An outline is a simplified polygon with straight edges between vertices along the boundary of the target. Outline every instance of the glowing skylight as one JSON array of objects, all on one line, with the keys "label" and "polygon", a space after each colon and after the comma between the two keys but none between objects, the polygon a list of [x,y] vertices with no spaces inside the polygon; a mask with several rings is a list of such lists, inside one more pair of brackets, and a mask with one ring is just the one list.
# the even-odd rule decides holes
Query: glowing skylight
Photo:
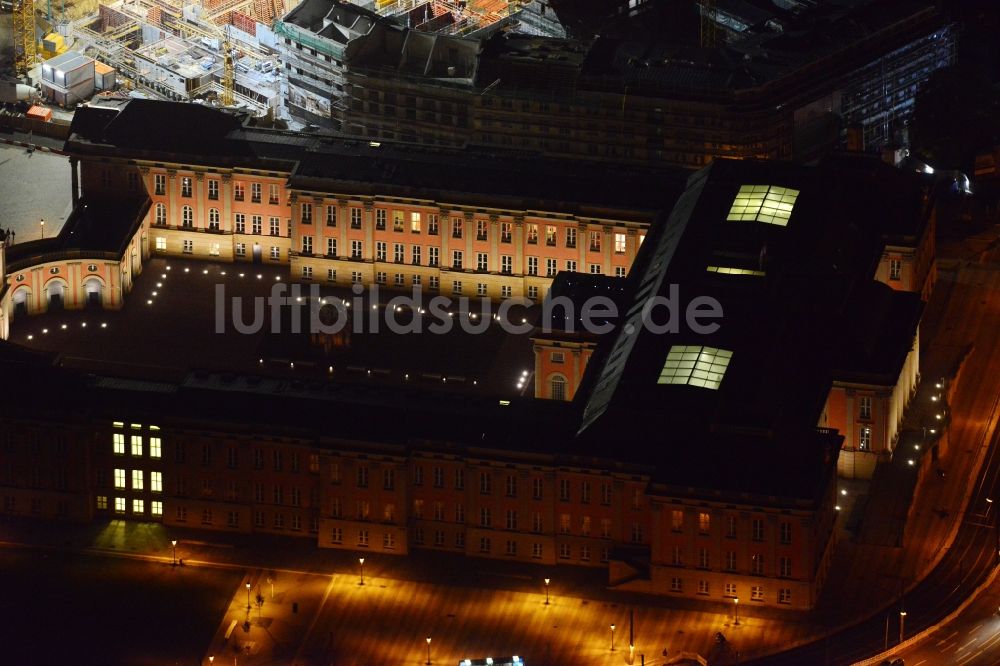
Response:
[{"label": "glowing skylight", "polygon": [[765,275],[764,271],[750,269],[720,266],[707,266],[706,269],[709,272],[730,275],[764,276]]},{"label": "glowing skylight", "polygon": [[775,186],[761,185],[743,185],[737,194],[727,218],[730,221],[757,221],[786,227],[799,192],[794,189]]},{"label": "glowing skylight", "polygon": [[684,384],[718,390],[732,356],[731,351],[711,347],[699,346],[675,345],[670,348],[657,384]]}]

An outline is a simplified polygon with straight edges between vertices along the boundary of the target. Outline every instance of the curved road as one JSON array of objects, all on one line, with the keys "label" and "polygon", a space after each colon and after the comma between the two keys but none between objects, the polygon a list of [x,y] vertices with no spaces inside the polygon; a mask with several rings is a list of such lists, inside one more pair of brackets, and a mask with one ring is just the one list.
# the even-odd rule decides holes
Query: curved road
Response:
[{"label": "curved road", "polygon": [[[974,339],[976,347],[966,366],[958,392],[965,392],[971,401],[968,413],[960,414],[957,405],[953,415],[953,431],[959,419],[978,430],[977,437],[953,441],[951,455],[957,455],[980,444],[983,437],[990,435],[989,448],[978,476],[970,481],[970,501],[954,542],[931,573],[901,599],[895,599],[875,616],[817,641],[789,651],[747,662],[759,666],[846,665],[867,659],[900,642],[900,609],[905,608],[905,636],[911,636],[942,621],[985,581],[999,561],[1000,531],[997,520],[1000,510],[1000,431],[988,432],[992,413],[996,410],[1000,396],[997,385],[1000,377],[1000,348],[994,334],[1000,328],[1000,270],[992,266],[976,265],[958,270],[953,291],[937,342],[946,345],[960,345]],[[926,652],[927,646],[953,649],[957,651],[970,641],[962,655],[975,655],[973,664],[1000,664],[1000,619],[994,615],[987,621],[970,623],[967,630],[979,632],[953,645],[954,640],[963,636],[961,628],[956,636],[950,636],[957,628],[936,632],[912,649],[901,652],[909,666],[925,660],[926,665],[960,662]],[[954,621],[983,611],[983,604],[991,605],[995,615],[998,607],[996,599],[987,592]],[[986,498],[994,498],[998,501],[991,508]],[[937,646],[942,637],[949,639]]]}]

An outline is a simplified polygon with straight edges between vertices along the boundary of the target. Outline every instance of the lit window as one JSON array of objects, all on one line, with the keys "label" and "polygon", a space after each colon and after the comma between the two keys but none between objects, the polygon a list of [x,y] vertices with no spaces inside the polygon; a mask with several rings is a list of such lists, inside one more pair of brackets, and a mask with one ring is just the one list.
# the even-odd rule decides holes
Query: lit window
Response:
[{"label": "lit window", "polygon": [[162,516],[163,510],[163,505],[162,501],[151,501],[151,515],[156,516]]},{"label": "lit window", "polygon": [[125,435],[120,433],[115,433],[113,436],[113,453],[116,455],[124,455],[125,451]]},{"label": "lit window", "polygon": [[115,497],[115,513],[124,513],[126,509],[126,499],[123,497]]},{"label": "lit window", "polygon": [[658,381],[659,384],[685,384],[718,390],[732,355],[731,351],[708,347],[675,345],[670,348]]},{"label": "lit window", "polygon": [[150,437],[149,443],[150,453],[150,458],[161,458],[162,453],[161,450],[161,439],[158,437]]},{"label": "lit window", "polygon": [[96,496],[97,508],[99,510],[107,510],[108,506],[108,500],[107,496],[101,495]]},{"label": "lit window", "polygon": [[125,469],[114,469],[114,488],[125,488]]},{"label": "lit window", "polygon": [[142,490],[144,486],[144,476],[142,470],[132,470],[132,488],[135,490]]},{"label": "lit window", "polygon": [[869,427],[861,427],[859,435],[859,449],[862,451],[867,451],[871,450],[872,436],[872,429]]},{"label": "lit window", "polygon": [[735,198],[727,219],[731,221],[758,221],[781,226],[786,226],[797,198],[799,191],[794,189],[763,185],[743,185],[740,189]]},{"label": "lit window", "polygon": [[133,499],[132,504],[132,512],[135,514],[144,514],[144,500],[140,499]]},{"label": "lit window", "polygon": [[150,490],[153,492],[162,492],[162,473],[158,471],[150,471]]},{"label": "lit window", "polygon": [[134,456],[142,456],[142,436],[136,435],[131,435],[131,454]]},{"label": "lit window", "polygon": [[709,272],[728,275],[764,276],[765,275],[764,271],[749,269],[721,266],[707,266],[706,269]]}]

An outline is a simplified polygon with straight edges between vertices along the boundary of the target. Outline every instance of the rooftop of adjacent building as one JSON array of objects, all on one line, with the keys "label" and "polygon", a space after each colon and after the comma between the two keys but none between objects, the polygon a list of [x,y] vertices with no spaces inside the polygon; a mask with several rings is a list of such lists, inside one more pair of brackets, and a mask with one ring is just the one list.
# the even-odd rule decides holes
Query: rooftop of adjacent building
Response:
[{"label": "rooftop of adjacent building", "polygon": [[[831,166],[802,167],[776,162],[719,161],[691,177],[688,188],[665,222],[653,226],[633,266],[627,313],[613,334],[605,337],[589,366],[577,400],[585,411],[580,440],[597,442],[615,438],[663,437],[656,445],[643,447],[647,459],[659,449],[659,472],[670,485],[695,486],[711,477],[755,493],[774,486],[805,493],[817,490],[817,475],[836,458],[829,447],[839,438],[816,428],[833,379],[875,378],[892,386],[912,346],[922,306],[918,295],[898,292],[874,281],[874,271],[882,255],[887,221],[900,214],[896,206],[908,196],[922,197],[909,178],[885,177],[873,188],[863,158],[856,173],[845,167],[846,157]],[[644,323],[643,307],[654,295],[673,302],[675,329],[657,333]],[[683,314],[693,299],[711,298],[722,310],[715,330],[699,331]],[[910,226],[923,224],[921,206],[907,207]],[[663,309],[652,321],[663,326],[669,317]]]}]

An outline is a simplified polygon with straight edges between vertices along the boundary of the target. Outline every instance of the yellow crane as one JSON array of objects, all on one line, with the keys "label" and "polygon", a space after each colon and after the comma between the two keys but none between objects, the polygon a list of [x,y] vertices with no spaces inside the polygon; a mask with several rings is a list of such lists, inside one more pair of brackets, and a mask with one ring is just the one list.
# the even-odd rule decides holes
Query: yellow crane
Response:
[{"label": "yellow crane", "polygon": [[15,0],[12,7],[14,52],[15,56],[15,70],[18,76],[26,76],[37,60],[37,44],[35,34],[35,21],[34,0]]},{"label": "yellow crane", "polygon": [[223,60],[222,91],[219,99],[221,106],[232,106],[234,102],[235,65],[232,46],[229,39],[228,24],[226,29],[223,33],[224,38],[222,42],[223,53],[224,55]]}]

